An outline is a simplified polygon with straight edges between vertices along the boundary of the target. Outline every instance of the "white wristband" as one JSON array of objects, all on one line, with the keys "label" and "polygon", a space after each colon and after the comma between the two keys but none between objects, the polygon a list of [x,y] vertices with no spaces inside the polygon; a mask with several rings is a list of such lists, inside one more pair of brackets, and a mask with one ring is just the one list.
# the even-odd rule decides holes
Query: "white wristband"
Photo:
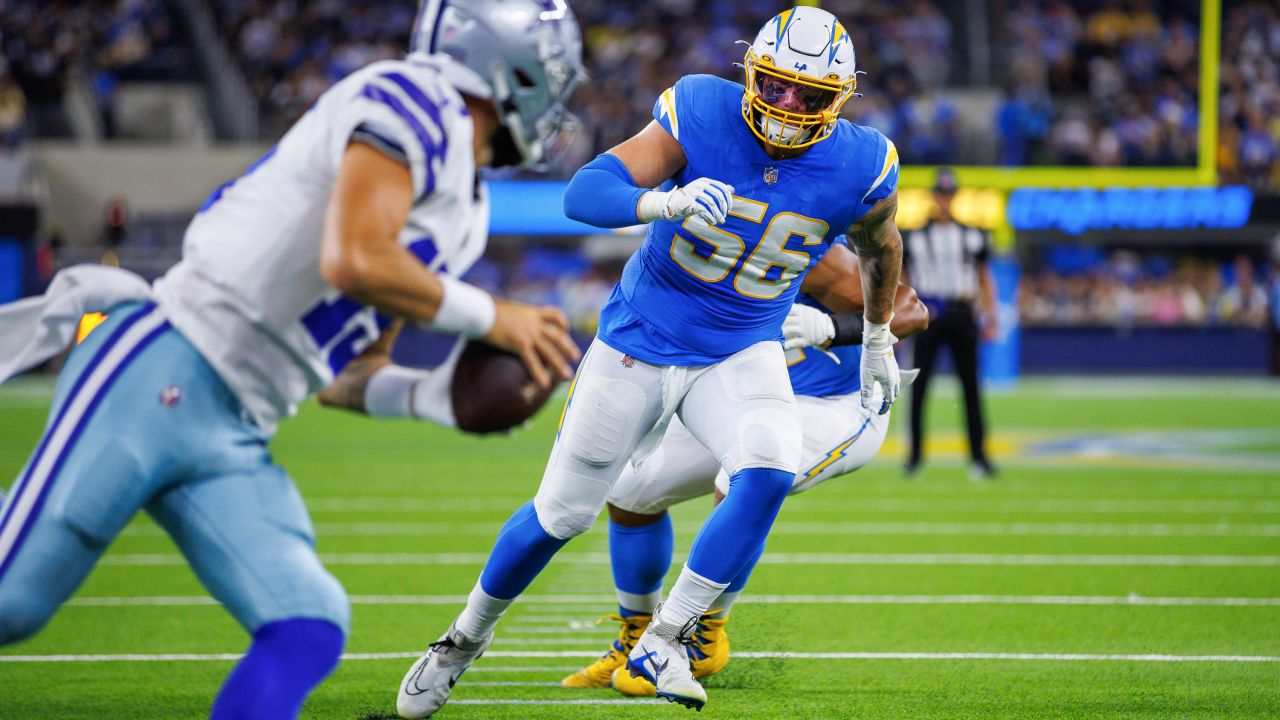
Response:
[{"label": "white wristband", "polygon": [[407,418],[413,416],[412,395],[416,384],[430,376],[427,372],[397,365],[387,365],[377,370],[368,381],[363,399],[367,415],[376,418]]},{"label": "white wristband", "polygon": [[889,330],[893,317],[891,312],[889,320],[884,323],[873,323],[867,320],[864,314],[863,329],[863,342],[864,350],[868,345],[880,349],[891,346],[899,340]]},{"label": "white wristband", "polygon": [[371,418],[409,418],[429,421],[447,427],[456,427],[456,422],[449,397],[453,368],[452,360],[434,370],[417,369],[396,365],[387,365],[374,372],[367,385],[364,396],[365,410]]},{"label": "white wristband", "polygon": [[437,276],[441,281],[444,291],[440,307],[435,317],[427,326],[430,329],[450,334],[472,337],[484,337],[492,328],[496,318],[496,307],[493,298],[484,290],[447,275],[441,274]]},{"label": "white wristband", "polygon": [[637,218],[644,223],[652,222],[661,219],[667,219],[666,208],[668,193],[661,191],[648,191],[641,195],[637,204]]}]

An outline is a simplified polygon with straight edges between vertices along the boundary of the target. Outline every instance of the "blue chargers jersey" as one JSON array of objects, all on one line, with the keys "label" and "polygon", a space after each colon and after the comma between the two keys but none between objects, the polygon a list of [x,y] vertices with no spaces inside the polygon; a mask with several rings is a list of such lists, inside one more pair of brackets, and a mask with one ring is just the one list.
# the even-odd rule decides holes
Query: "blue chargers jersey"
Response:
[{"label": "blue chargers jersey", "polygon": [[[839,364],[827,354],[814,348],[806,348],[788,351],[786,356],[793,392],[797,395],[820,397],[853,394],[860,391],[860,361],[862,348],[859,344],[833,348],[830,352],[839,358]],[[795,302],[815,307],[826,312],[830,312],[817,301],[801,293]]]},{"label": "blue chargers jersey", "polygon": [[725,182],[734,188],[734,204],[726,223],[714,227],[696,217],[650,223],[644,243],[632,258],[602,311],[599,338],[616,349],[653,365],[699,365],[715,363],[757,342],[781,338],[781,325],[807,272],[854,221],[896,190],[898,171],[897,148],[878,131],[840,120],[831,136],[795,158],[771,160],[742,118],[743,85],[709,75],[685,76],[660,96],[653,109],[655,119],[681,144],[688,163],[672,180],[682,186],[702,176]]}]

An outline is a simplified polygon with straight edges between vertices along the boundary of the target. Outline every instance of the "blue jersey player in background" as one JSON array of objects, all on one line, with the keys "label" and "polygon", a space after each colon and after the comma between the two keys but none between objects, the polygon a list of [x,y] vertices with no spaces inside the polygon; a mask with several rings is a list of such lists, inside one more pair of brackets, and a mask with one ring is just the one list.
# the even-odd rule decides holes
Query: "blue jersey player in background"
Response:
[{"label": "blue jersey player in background", "polygon": [[[892,414],[861,406],[859,371],[862,311],[861,279],[856,257],[844,247],[835,246],[805,278],[801,291],[783,326],[788,367],[803,434],[803,452],[790,494],[802,493],[826,481],[858,470],[875,458],[885,439]],[[562,679],[561,685],[572,688],[610,688],[632,696],[652,696],[656,688],[643,677],[632,677],[624,666],[626,657],[651,622],[674,552],[674,531],[668,509],[680,503],[715,494],[717,503],[723,499],[730,478],[718,460],[676,417],[658,447],[640,467],[626,466],[607,499],[610,561],[618,606],[619,635],[598,659]],[[751,576],[756,555],[698,621],[686,650],[693,677],[704,678],[722,670],[730,659],[730,643],[726,629],[731,611]],[[900,338],[926,329],[929,312],[909,286],[898,285],[891,331]],[[904,389],[916,371],[902,371]]]},{"label": "blue jersey player in background", "polygon": [[[805,275],[843,235],[858,253],[865,303],[860,379],[862,404],[887,413],[900,388],[889,323],[901,265],[901,238],[894,224],[898,167],[896,149],[881,133],[838,119],[839,109],[855,90],[855,56],[848,33],[832,14],[801,6],[772,18],[760,31],[745,56],[746,85],[706,76],[687,76],[661,95],[654,107],[654,123],[578,171],[565,194],[566,215],[603,228],[650,223],[647,237],[602,311],[599,333],[579,368],[538,494],[508,519],[464,610],[440,639],[409,671],[401,684],[398,708],[405,717],[425,717],[443,704],[460,674],[491,642],[497,619],[567,541],[591,527],[625,466],[643,467],[674,415],[718,460],[729,477],[729,493],[703,526],[669,595],[629,655],[628,668],[655,683],[657,695],[699,709],[707,695],[691,674],[684,650],[700,617],[758,553],[799,468],[803,441],[781,341],[782,327]],[[649,190],[670,181],[671,190]]]}]

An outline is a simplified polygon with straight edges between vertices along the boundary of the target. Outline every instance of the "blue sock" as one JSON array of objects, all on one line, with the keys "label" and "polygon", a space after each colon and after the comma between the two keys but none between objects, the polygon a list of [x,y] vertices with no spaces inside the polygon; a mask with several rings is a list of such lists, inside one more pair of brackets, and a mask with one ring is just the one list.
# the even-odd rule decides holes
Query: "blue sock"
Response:
[{"label": "blue sock", "polygon": [[481,574],[480,583],[485,593],[497,599],[512,599],[521,594],[549,562],[554,555],[569,540],[556,538],[546,533],[539,521],[532,500],[518,509],[509,519],[499,533],[493,549]]},{"label": "blue sock", "polygon": [[754,554],[749,558],[746,564],[739,572],[730,583],[724,592],[739,592],[744,589],[754,569],[763,553],[765,545],[762,543]]},{"label": "blue sock", "polygon": [[619,610],[622,617],[652,614],[663,579],[671,565],[674,549],[674,534],[669,514],[664,513],[656,522],[640,526],[623,526],[609,521],[609,545],[613,577],[619,597]]},{"label": "blue sock", "polygon": [[735,473],[730,479],[730,490],[725,499],[713,511],[695,539],[687,563],[689,569],[706,579],[718,583],[731,583],[755,556],[762,552],[765,539],[794,480],[794,473],[764,468],[748,468]]},{"label": "blue sock", "polygon": [[249,649],[227,679],[213,705],[211,720],[284,720],[296,718],[306,697],[338,664],[344,644],[343,632],[334,624],[326,620],[295,618],[265,624],[256,631]]}]

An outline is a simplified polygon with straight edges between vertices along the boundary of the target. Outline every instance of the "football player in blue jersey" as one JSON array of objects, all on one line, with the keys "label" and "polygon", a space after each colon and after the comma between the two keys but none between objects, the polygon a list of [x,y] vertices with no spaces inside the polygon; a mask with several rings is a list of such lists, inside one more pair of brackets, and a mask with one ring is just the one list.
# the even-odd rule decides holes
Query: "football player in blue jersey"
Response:
[{"label": "football player in blue jersey", "polygon": [[[857,470],[875,458],[886,436],[891,415],[860,406],[859,361],[863,304],[857,259],[844,247],[836,246],[807,276],[783,328],[788,366],[803,431],[803,454],[790,494],[806,491],[825,481]],[[598,659],[563,679],[562,686],[574,688],[614,688],[626,695],[653,696],[655,688],[647,679],[632,676],[624,667],[625,659],[651,621],[673,553],[674,537],[668,507],[714,493],[719,503],[730,480],[721,463],[675,418],[659,446],[639,468],[627,466],[607,498],[610,557],[620,614],[606,618],[621,622],[619,636]],[[697,623],[686,651],[694,678],[703,678],[721,670],[729,661],[728,618],[760,555],[749,562]],[[891,330],[898,338],[913,335],[928,327],[929,312],[910,287],[899,285]],[[904,388],[914,376],[915,370],[902,372]]]},{"label": "football player in blue jersey", "polygon": [[745,86],[711,76],[686,76],[660,96],[648,127],[579,170],[565,192],[565,214],[601,228],[650,223],[646,241],[630,261],[602,312],[599,333],[581,363],[538,493],[505,524],[465,608],[442,637],[405,675],[397,705],[404,717],[426,717],[443,704],[459,676],[490,644],[498,618],[567,541],[591,527],[627,464],[642,468],[675,415],[727,471],[729,492],[701,529],[679,578],[628,657],[628,669],[655,683],[657,695],[696,709],[706,703],[706,692],[691,674],[685,651],[700,617],[756,556],[798,471],[803,441],[782,344],[782,327],[805,275],[843,235],[857,252],[865,302],[860,370],[860,404],[886,414],[898,394],[900,380],[890,324],[901,265],[901,237],[894,223],[898,164],[896,148],[881,133],[839,119],[839,110],[855,91],[855,55],[848,33],[833,15],[817,8],[797,7],[768,20],[745,54]]}]

